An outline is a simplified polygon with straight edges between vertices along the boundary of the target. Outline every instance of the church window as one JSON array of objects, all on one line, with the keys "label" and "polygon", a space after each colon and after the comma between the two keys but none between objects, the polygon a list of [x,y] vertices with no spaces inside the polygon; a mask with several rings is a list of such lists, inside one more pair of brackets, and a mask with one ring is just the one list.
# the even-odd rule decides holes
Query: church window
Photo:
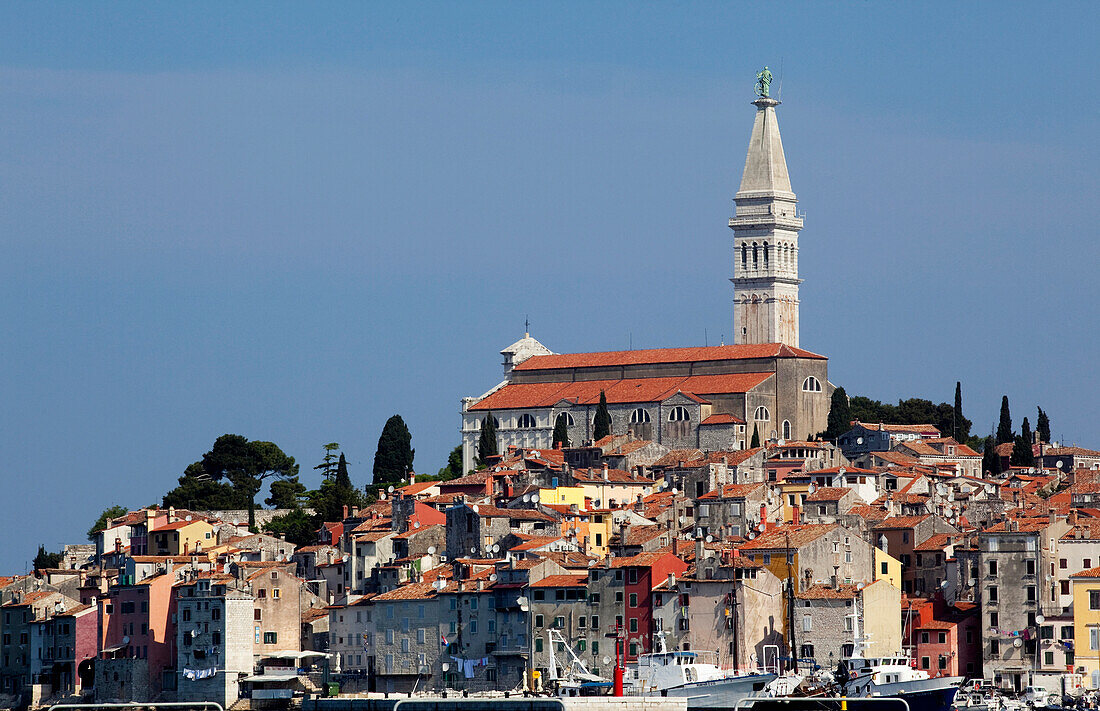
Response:
[{"label": "church window", "polygon": [[747,245],[742,244],[741,249],[741,263],[742,269],[747,269],[748,251]]},{"label": "church window", "polygon": [[635,424],[642,424],[651,422],[651,418],[648,412],[642,408],[638,408],[631,413],[630,419],[630,423]]},{"label": "church window", "polygon": [[682,406],[676,406],[671,409],[668,418],[670,422],[685,422],[690,420],[690,416],[688,410]]},{"label": "church window", "polygon": [[566,426],[570,426],[571,427],[575,425],[575,421],[573,417],[569,412],[563,412],[558,415],[558,418],[564,418]]},{"label": "church window", "polygon": [[809,376],[804,381],[802,387],[802,392],[822,392],[821,382],[815,376]]},{"label": "church window", "polygon": [[754,419],[758,421],[770,421],[770,414],[767,408],[763,406],[761,406],[756,409]]},{"label": "church window", "polygon": [[758,265],[758,246],[754,241],[752,248],[752,253],[753,269],[756,269]]},{"label": "church window", "polygon": [[763,256],[764,268],[767,269],[769,265],[769,244],[765,241],[763,244]]},{"label": "church window", "polygon": [[784,420],[782,424],[782,435],[784,439],[791,439],[791,424],[788,420]]},{"label": "church window", "polygon": [[517,419],[517,428],[524,428],[528,429],[536,427],[536,420],[530,413],[524,413]]}]

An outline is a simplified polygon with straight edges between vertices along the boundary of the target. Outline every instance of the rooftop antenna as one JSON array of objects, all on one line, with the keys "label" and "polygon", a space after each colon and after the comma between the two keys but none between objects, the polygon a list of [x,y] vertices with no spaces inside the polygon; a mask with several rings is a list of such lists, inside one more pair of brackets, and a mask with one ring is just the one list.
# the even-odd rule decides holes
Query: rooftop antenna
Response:
[{"label": "rooftop antenna", "polygon": [[632,345],[632,332],[628,332],[628,350],[633,350]]},{"label": "rooftop antenna", "polygon": [[705,346],[709,346],[709,344],[706,326],[704,329],[704,338]]},{"label": "rooftop antenna", "polygon": [[529,315],[525,314],[525,337],[529,337]]},{"label": "rooftop antenna", "polygon": [[777,94],[777,100],[781,101],[783,81],[783,68],[784,60],[781,56],[780,77],[778,89]]}]

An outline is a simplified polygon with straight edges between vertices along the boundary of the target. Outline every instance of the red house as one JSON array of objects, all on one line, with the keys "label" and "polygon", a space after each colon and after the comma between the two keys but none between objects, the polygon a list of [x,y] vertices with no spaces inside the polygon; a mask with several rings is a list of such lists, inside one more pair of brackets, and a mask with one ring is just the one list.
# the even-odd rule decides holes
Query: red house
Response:
[{"label": "red house", "polygon": [[623,638],[626,644],[623,650],[626,661],[636,661],[639,654],[649,653],[653,648],[653,633],[655,629],[653,603],[653,590],[665,583],[670,574],[681,576],[689,567],[684,561],[667,551],[643,552],[631,557],[616,559],[612,564],[614,568],[623,568],[625,575],[624,583]]},{"label": "red house", "polygon": [[903,599],[903,635],[906,647],[910,649],[916,666],[934,676],[956,676],[973,677],[981,674],[981,635],[979,627],[980,619],[978,607],[974,602],[959,601],[949,606],[940,595],[930,599],[912,598]]}]

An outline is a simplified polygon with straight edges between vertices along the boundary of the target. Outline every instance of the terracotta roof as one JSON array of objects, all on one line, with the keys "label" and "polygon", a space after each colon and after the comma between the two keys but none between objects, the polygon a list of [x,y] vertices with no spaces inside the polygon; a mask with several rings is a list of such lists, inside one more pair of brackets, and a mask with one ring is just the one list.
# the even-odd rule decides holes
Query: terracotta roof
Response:
[{"label": "terracotta roof", "polygon": [[423,599],[429,599],[435,597],[437,593],[430,582],[419,582],[417,583],[407,583],[393,590],[374,596],[373,601],[379,601]]},{"label": "terracotta roof", "polygon": [[713,414],[701,421],[699,425],[711,425],[734,424],[745,424],[744,420],[731,414]]},{"label": "terracotta roof", "polygon": [[455,486],[459,486],[480,485],[484,484],[487,478],[491,478],[492,473],[486,470],[482,470],[471,473],[461,477],[438,483],[442,486],[450,487]]},{"label": "terracotta roof", "polygon": [[940,431],[935,425],[929,424],[895,424],[873,423],[864,423],[857,420],[852,422],[853,427],[860,426],[869,430],[880,430],[888,432],[916,433],[923,434],[932,434],[939,435]]},{"label": "terracotta roof", "polygon": [[704,452],[698,449],[684,449],[672,450],[652,464],[650,468],[672,468],[679,467],[682,462],[685,468],[697,468],[710,464],[719,464],[724,457],[728,466],[736,466],[760,452],[763,448],[749,448],[751,449],[737,450]]},{"label": "terracotta roof", "polygon": [[838,599],[852,599],[856,597],[858,593],[858,588],[854,585],[848,585],[844,584],[840,585],[835,589],[831,586],[822,584],[815,584],[798,593],[796,597],[800,599],[811,600]]},{"label": "terracotta roof", "polygon": [[898,466],[910,466],[919,462],[917,459],[911,456],[898,452],[870,452],[871,456]]},{"label": "terracotta roof", "polygon": [[[613,559],[612,564],[612,568],[630,567],[649,567],[671,553],[665,550],[658,550],[660,551],[645,552],[629,557],[618,557]],[[684,547],[689,548],[690,544],[685,543]]]},{"label": "terracotta roof", "polygon": [[853,491],[846,487],[822,487],[817,489],[805,499],[808,502],[820,502],[839,501]]},{"label": "terracotta roof", "polygon": [[880,523],[874,526],[874,530],[907,529],[915,526],[921,523],[931,515],[929,514],[906,516],[892,516],[885,519]]},{"label": "terracotta roof", "polygon": [[858,503],[850,507],[847,514],[852,515],[856,515],[870,521],[883,521],[888,517],[887,512],[883,509],[866,504]]},{"label": "terracotta roof", "polygon": [[[615,483],[632,483],[644,485],[656,485],[655,480],[636,475],[635,473],[617,469],[607,469],[608,481]],[[574,469],[573,474],[575,480],[590,483],[597,483],[603,481],[604,474],[604,470],[600,468],[591,468],[587,469]]]},{"label": "terracotta roof", "polygon": [[953,537],[951,534],[939,533],[930,536],[914,548],[915,551],[920,551],[937,552],[941,551],[952,541]]},{"label": "terracotta roof", "polygon": [[588,578],[588,575],[576,575],[563,574],[559,575],[551,575],[546,577],[541,580],[531,584],[530,587],[535,588],[562,587],[586,587]]},{"label": "terracotta roof", "polygon": [[197,519],[189,521],[185,520],[180,520],[160,526],[149,532],[154,534],[166,531],[179,530],[192,525],[200,523],[208,523],[203,519]]},{"label": "terracotta roof", "polygon": [[[510,383],[470,407],[470,411],[549,407],[566,400],[581,404],[597,404],[602,391],[610,404],[647,403],[662,402],[677,393],[701,395],[714,394],[743,393],[750,391],[775,374],[773,373],[737,373],[732,374],[597,380],[549,383]],[[535,356],[516,369],[539,357]]]},{"label": "terracotta roof", "polygon": [[1040,518],[1023,518],[1014,520],[1014,530],[1009,531],[1004,521],[998,523],[985,529],[986,533],[1021,532],[1032,533],[1041,531],[1050,525],[1049,518],[1045,516]]},{"label": "terracotta roof", "polygon": [[[596,559],[578,551],[535,551],[532,553],[540,559],[548,559],[567,569],[586,569],[590,567],[592,562]],[[525,561],[513,562],[516,565]],[[539,560],[532,563],[542,562]]]},{"label": "terracotta roof", "polygon": [[720,490],[715,490],[701,496],[700,499],[721,499],[744,498],[758,489],[764,487],[764,482],[754,482],[743,484],[731,484],[722,486]]},{"label": "terracotta roof", "polygon": [[562,540],[562,536],[539,536],[537,537],[532,537],[520,544],[510,549],[513,551],[525,551],[540,548],[551,544],[558,541]]},{"label": "terracotta roof", "polygon": [[1093,450],[1079,447],[1059,447],[1057,448],[1049,448],[1043,450],[1043,456],[1065,456],[1070,455],[1081,456],[1100,457],[1100,451]]},{"label": "terracotta roof", "polygon": [[631,546],[642,545],[657,538],[668,531],[665,527],[657,525],[648,525],[646,526],[631,526],[627,528],[626,539],[622,545]]},{"label": "terracotta roof", "polygon": [[37,591],[25,593],[19,601],[10,601],[2,606],[5,607],[18,607],[35,603],[45,599],[55,594],[61,594],[50,591]]},{"label": "terracotta roof", "polygon": [[750,344],[707,347],[688,347],[566,354],[534,356],[515,367],[516,371],[653,364],[772,358],[794,358],[799,357],[825,360],[825,357],[805,350],[777,343],[767,344]]},{"label": "terracotta roof", "polygon": [[1080,571],[1072,575],[1071,577],[1092,578],[1100,578],[1100,567],[1095,567]]},{"label": "terracotta roof", "polygon": [[[605,456],[623,456],[628,455],[651,444],[651,440],[634,440],[611,448],[609,449],[605,448]],[[598,442],[595,446],[600,446]]]},{"label": "terracotta roof", "polygon": [[425,481],[423,482],[417,482],[401,487],[396,490],[407,495],[413,496],[440,484],[440,481]]},{"label": "terracotta roof", "polygon": [[838,524],[787,524],[780,526],[772,527],[755,538],[741,545],[739,549],[743,551],[766,550],[785,550],[789,547],[798,548],[815,540],[835,529]]}]

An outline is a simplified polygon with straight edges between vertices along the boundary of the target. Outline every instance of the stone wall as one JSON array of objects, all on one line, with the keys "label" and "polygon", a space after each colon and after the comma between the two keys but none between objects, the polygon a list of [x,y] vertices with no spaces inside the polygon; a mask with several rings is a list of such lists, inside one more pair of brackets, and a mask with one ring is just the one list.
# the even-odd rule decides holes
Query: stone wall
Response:
[{"label": "stone wall", "polygon": [[96,703],[117,702],[144,702],[153,701],[149,696],[150,691],[147,659],[125,658],[123,659],[100,659],[95,661],[95,699]]}]

